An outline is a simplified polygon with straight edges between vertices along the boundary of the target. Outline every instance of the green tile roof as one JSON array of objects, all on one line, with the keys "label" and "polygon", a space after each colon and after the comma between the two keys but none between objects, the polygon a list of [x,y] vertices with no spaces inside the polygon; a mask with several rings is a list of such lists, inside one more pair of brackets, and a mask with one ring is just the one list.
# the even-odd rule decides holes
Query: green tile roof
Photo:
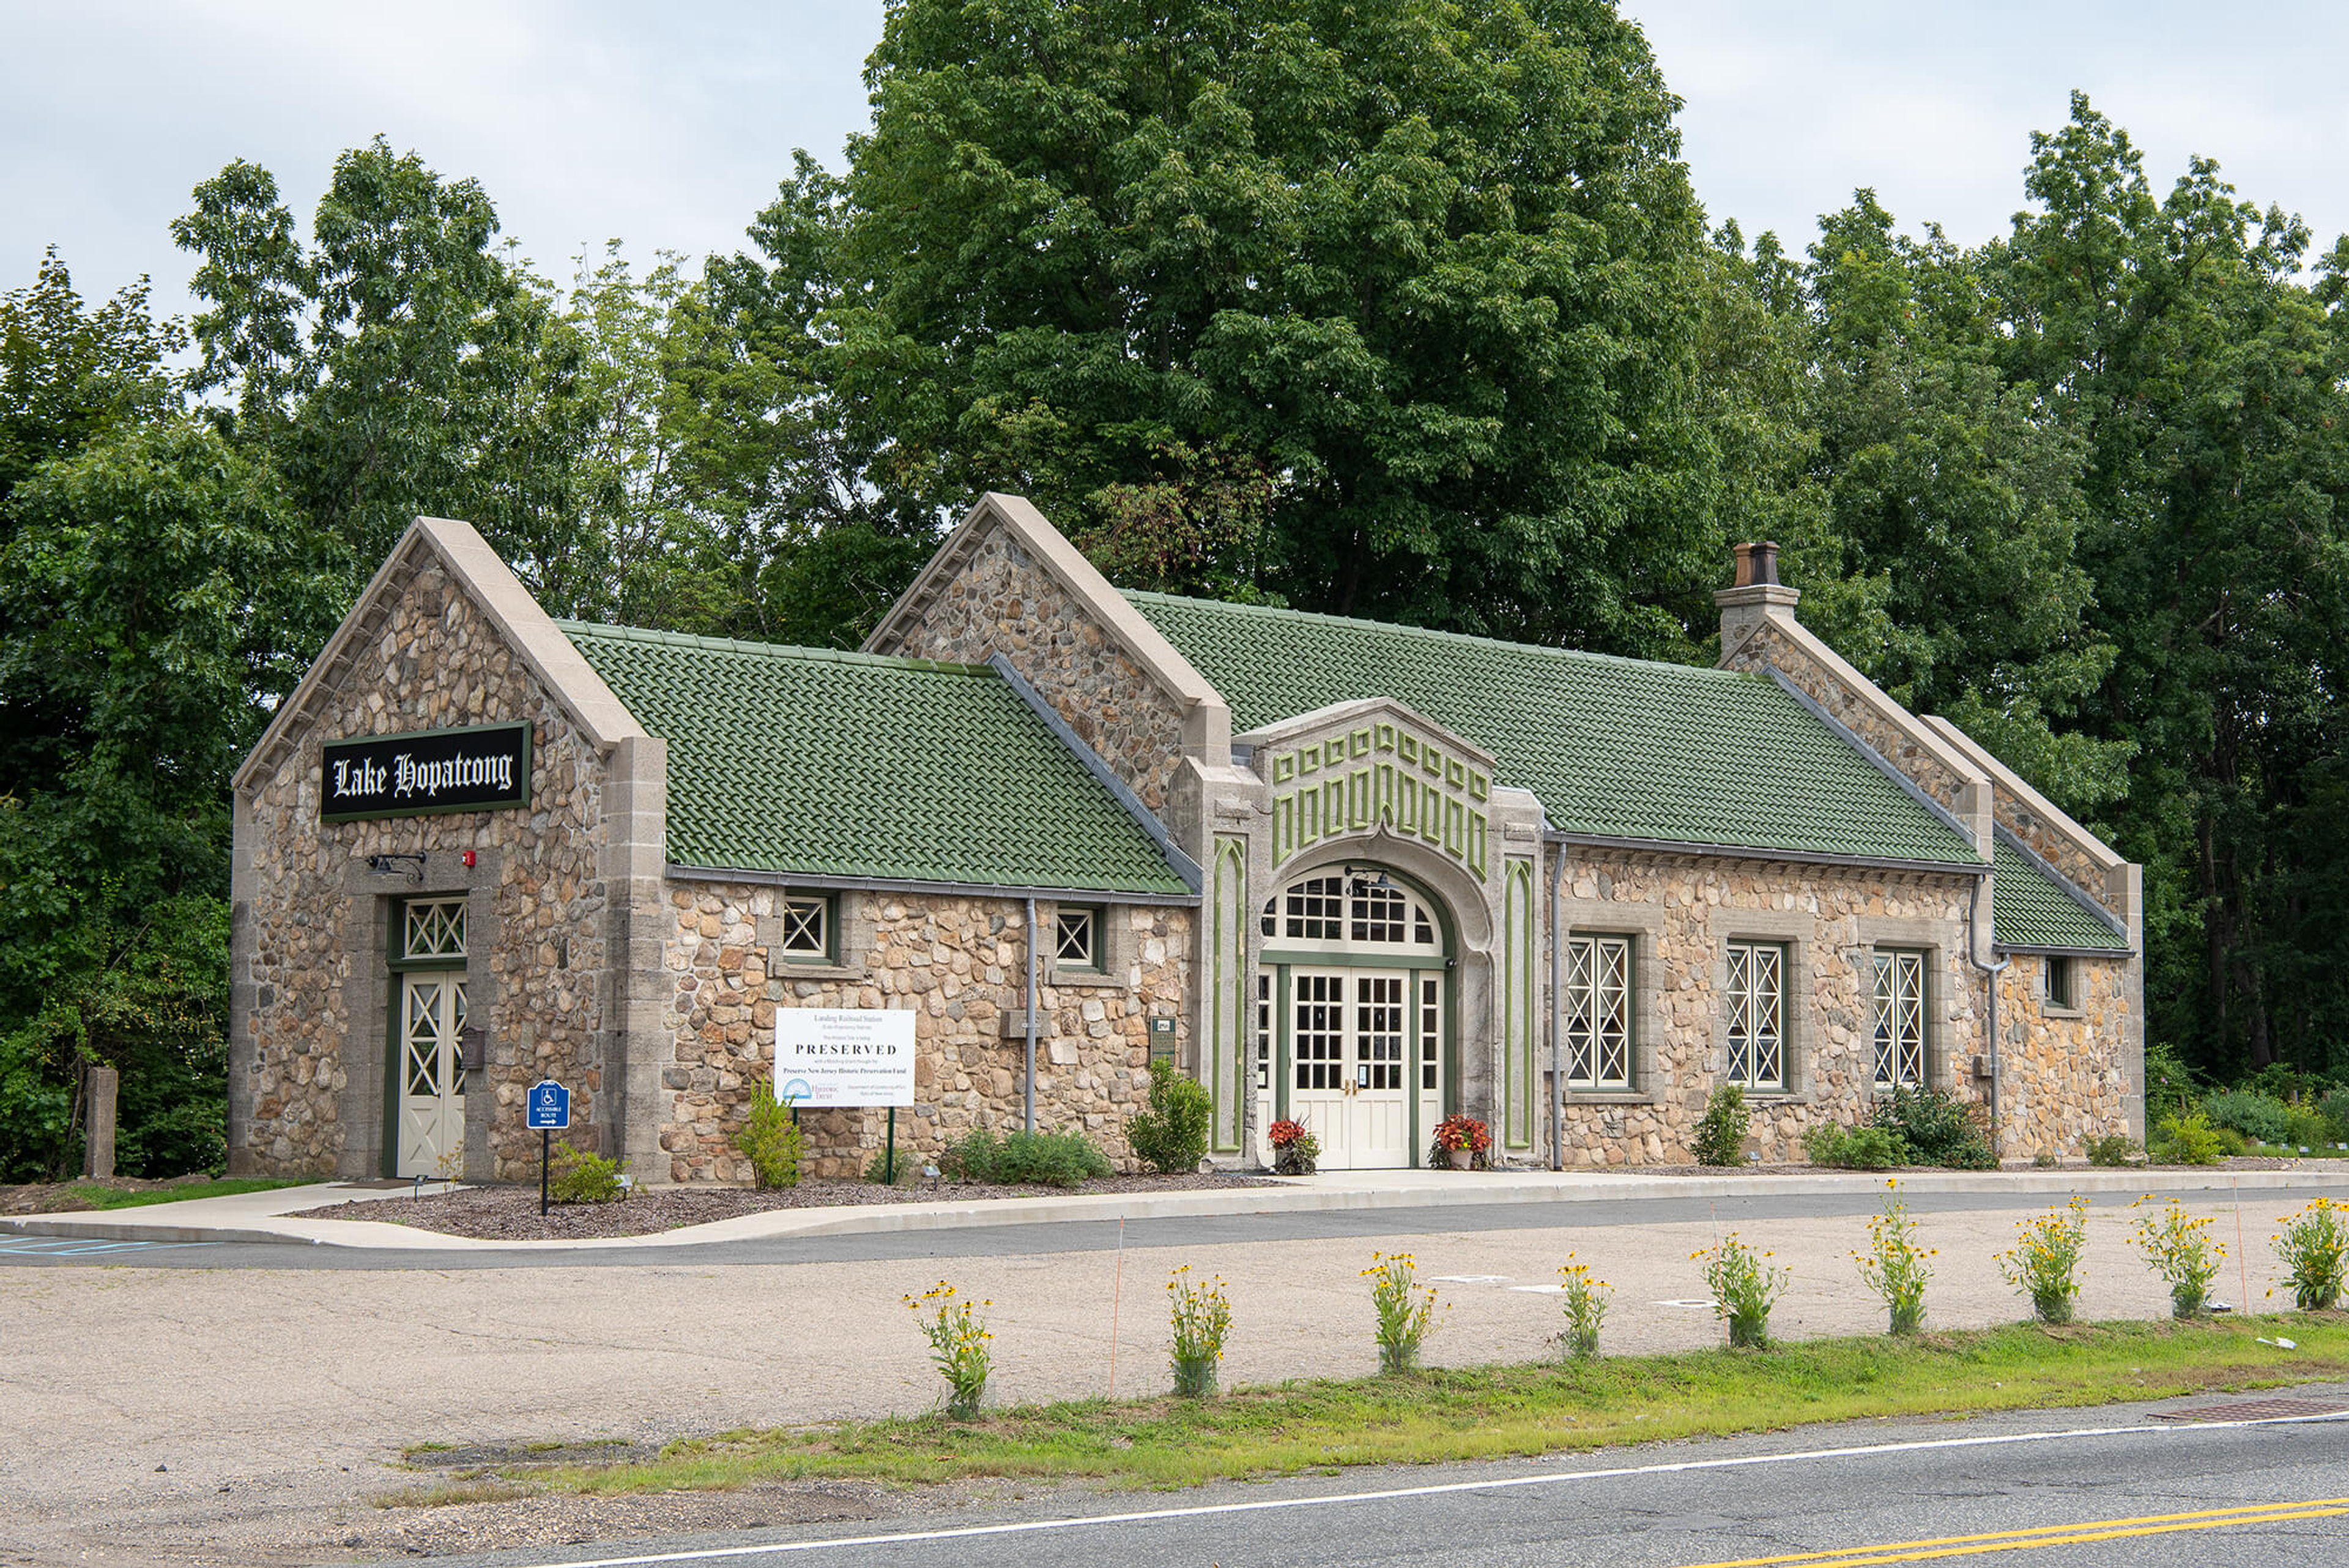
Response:
[{"label": "green tile roof", "polygon": [[1980,864],[1972,846],[1776,683],[1759,675],[1588,654],[1371,622],[1133,592],[1126,596],[1231,704],[1235,731],[1246,731],[1341,701],[1392,697],[1495,755],[1501,781],[1532,790],[1556,829],[1575,834],[1927,862]]},{"label": "green tile roof", "polygon": [[647,732],[667,742],[667,859],[674,864],[799,876],[1168,895],[1189,893],[1151,837],[1005,680],[989,669],[558,621],[563,631]]},{"label": "green tile roof", "polygon": [[2082,896],[2033,857],[2017,848],[2002,835],[1997,836],[1994,847],[1992,889],[1994,940],[2000,947],[2083,949],[2127,952],[2128,940],[2090,909]]}]

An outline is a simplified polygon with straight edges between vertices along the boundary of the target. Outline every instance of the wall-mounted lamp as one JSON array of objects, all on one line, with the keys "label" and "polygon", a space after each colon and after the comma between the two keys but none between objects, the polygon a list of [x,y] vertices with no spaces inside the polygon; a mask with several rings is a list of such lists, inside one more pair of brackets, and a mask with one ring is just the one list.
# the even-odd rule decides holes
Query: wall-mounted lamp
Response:
[{"label": "wall-mounted lamp", "polygon": [[391,874],[400,869],[400,863],[409,863],[409,878],[412,883],[421,885],[427,857],[423,853],[371,853],[366,859],[370,871],[379,875]]}]

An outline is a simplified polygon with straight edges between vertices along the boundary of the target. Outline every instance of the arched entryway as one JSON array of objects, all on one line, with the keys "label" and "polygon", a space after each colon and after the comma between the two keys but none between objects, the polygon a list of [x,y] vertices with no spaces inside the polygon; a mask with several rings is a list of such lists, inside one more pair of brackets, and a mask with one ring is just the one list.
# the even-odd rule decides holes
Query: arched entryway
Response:
[{"label": "arched entryway", "polygon": [[1290,880],[1261,910],[1257,984],[1257,1075],[1260,1127],[1281,1116],[1302,1121],[1320,1142],[1320,1165],[1332,1170],[1418,1166],[1453,1085],[1451,966],[1454,937],[1441,903],[1391,867],[1371,865],[1325,866]]}]

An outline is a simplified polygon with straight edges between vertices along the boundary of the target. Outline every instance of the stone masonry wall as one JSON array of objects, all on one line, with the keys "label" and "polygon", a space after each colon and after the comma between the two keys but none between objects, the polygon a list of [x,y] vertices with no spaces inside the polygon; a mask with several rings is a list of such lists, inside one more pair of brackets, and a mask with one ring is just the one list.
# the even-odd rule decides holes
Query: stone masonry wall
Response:
[{"label": "stone masonry wall", "polygon": [[1170,784],[1182,763],[1185,722],[1181,707],[1111,638],[1104,628],[1008,534],[999,529],[984,536],[897,648],[878,650],[954,662],[980,663],[999,650],[1155,814],[1165,815]]},{"label": "stone masonry wall", "polygon": [[1885,721],[1876,711],[1777,628],[1766,623],[1760,626],[1723,660],[1727,668],[1757,672],[1775,670],[1784,674],[1822,708],[1950,812],[1964,817],[1965,780],[1907,732]]},{"label": "stone masonry wall", "polygon": [[2130,1131],[2127,1058],[2129,1032],[2128,964],[2119,960],[2073,960],[2078,1007],[2074,1011],[2050,1011],[2044,998],[2045,958],[2016,956],[2000,976],[1999,1021],[2002,1047],[2002,1154],[2011,1158],[2047,1153],[2064,1157],[2081,1157],[2091,1138]]},{"label": "stone masonry wall", "polygon": [[[388,1003],[381,913],[392,896],[471,892],[472,973],[488,977],[468,995],[473,1022],[487,1025],[489,1068],[469,1077],[466,1097],[491,1095],[486,1169],[467,1168],[472,1179],[519,1179],[535,1170],[538,1141],[523,1129],[523,1096],[529,1082],[552,1075],[574,1087],[574,1142],[594,1147],[601,1065],[594,1057],[605,929],[605,889],[595,872],[603,812],[601,762],[489,622],[426,555],[426,565],[396,588],[286,761],[259,787],[251,810],[251,1000],[230,1070],[249,1075],[250,1125],[231,1129],[234,1167],[270,1175],[378,1175]],[[319,820],[323,740],[524,720],[533,723],[531,802],[527,808],[336,823]],[[426,881],[363,874],[364,857],[379,852],[428,854]],[[476,850],[481,867],[469,875],[458,863],[460,850]]]},{"label": "stone masonry wall", "polygon": [[[916,1105],[898,1115],[899,1154],[927,1158],[972,1128],[1014,1131],[1021,1125],[1023,1034],[1004,1031],[1021,1008],[1025,979],[1024,910],[1018,899],[843,892],[842,929],[855,932],[846,967],[812,969],[773,959],[760,940],[760,922],[775,912],[779,890],[761,886],[679,881],[669,884],[673,1006],[667,1020],[660,1139],[673,1181],[748,1184],[753,1174],[731,1141],[773,1057],[776,1011],[784,1007],[909,1008],[916,1013]],[[1036,1099],[1039,1130],[1082,1129],[1123,1168],[1132,1166],[1125,1120],[1147,1102],[1150,1017],[1177,1017],[1178,1043],[1185,1033],[1193,913],[1185,908],[1109,906],[1106,919],[1125,924],[1131,941],[1111,939],[1109,952],[1132,954],[1123,971],[1079,983],[1043,966]],[[885,1111],[812,1111],[802,1116],[809,1175],[858,1176],[884,1143]]]},{"label": "stone masonry wall", "polygon": [[1874,1095],[1871,978],[1865,946],[1933,948],[1936,961],[1929,987],[1928,1078],[1971,1099],[1980,1099],[1970,1066],[1983,1044],[1982,980],[1964,958],[1969,878],[1902,877],[1867,870],[1678,861],[1655,857],[1568,851],[1564,921],[1566,931],[1635,935],[1634,1093],[1568,1096],[1565,1147],[1568,1167],[1686,1163],[1691,1138],[1726,1064],[1725,944],[1738,937],[1790,943],[1785,985],[1789,1093],[1749,1093],[1753,1135],[1764,1161],[1803,1160],[1802,1132],[1821,1120],[1852,1125],[1869,1113]]}]

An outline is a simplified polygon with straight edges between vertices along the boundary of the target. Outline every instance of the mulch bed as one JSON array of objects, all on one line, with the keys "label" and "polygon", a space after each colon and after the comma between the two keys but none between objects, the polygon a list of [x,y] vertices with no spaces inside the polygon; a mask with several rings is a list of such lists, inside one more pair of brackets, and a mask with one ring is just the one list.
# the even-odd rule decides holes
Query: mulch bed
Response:
[{"label": "mulch bed", "polygon": [[1282,1185],[1263,1178],[1224,1174],[1123,1175],[1087,1182],[1075,1189],[946,1181],[936,1186],[895,1187],[849,1179],[806,1179],[794,1188],[765,1190],[701,1188],[647,1188],[614,1204],[559,1205],[542,1219],[535,1186],[476,1187],[423,1196],[346,1202],[302,1211],[299,1218],[387,1221],[451,1235],[487,1240],[604,1239],[653,1234],[743,1215],[784,1209],[1212,1189]]}]

